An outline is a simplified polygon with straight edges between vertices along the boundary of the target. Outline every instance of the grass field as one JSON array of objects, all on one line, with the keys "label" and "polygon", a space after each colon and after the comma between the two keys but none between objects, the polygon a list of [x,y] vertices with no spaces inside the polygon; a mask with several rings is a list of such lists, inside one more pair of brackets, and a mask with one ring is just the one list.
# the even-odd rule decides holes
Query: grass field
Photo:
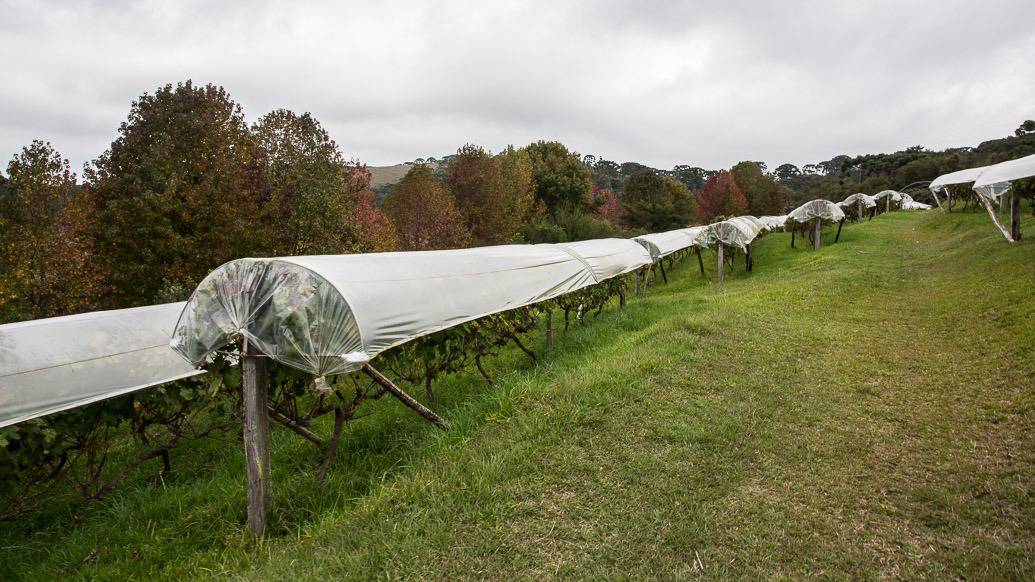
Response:
[{"label": "grass field", "polygon": [[1024,217],[1029,239],[1012,246],[1001,239],[984,213],[886,214],[864,224],[846,226],[840,242],[815,252],[789,249],[789,234],[771,235],[757,243],[755,273],[745,275],[741,261],[723,289],[702,280],[692,260],[670,272],[671,282],[558,336],[556,349],[536,367],[509,351],[495,361],[496,386],[465,375],[442,383],[436,393],[453,429],[443,434],[394,402],[378,402],[375,414],[353,424],[326,484],[313,482],[319,453],[309,444],[274,428],[275,534],[258,546],[244,534],[243,456],[233,440],[183,448],[174,455],[175,474],[163,482],[141,481],[115,498],[88,505],[61,505],[22,523],[0,525],[0,578],[40,580],[61,577],[166,579],[203,578],[291,579],[394,578],[465,579],[768,577],[1033,579],[1035,566],[1035,219]]}]

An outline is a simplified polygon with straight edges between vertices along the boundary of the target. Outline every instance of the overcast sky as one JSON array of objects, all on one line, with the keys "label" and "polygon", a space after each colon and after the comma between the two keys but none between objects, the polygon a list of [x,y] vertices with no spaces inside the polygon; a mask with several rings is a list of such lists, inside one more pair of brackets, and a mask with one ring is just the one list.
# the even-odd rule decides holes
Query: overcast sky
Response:
[{"label": "overcast sky", "polygon": [[451,153],[467,141],[495,150],[540,139],[558,139],[579,152],[667,168],[680,162],[720,169],[744,159],[805,164],[845,153],[887,152],[918,144],[938,149],[1006,136],[1035,111],[1035,2],[1028,0],[849,2],[562,2],[285,2],[0,2],[0,157],[5,161],[34,138],[48,139],[79,168],[107,148],[135,98],[164,84],[189,79],[223,85],[242,106],[250,123],[274,107],[313,112],[347,155],[376,166]]}]

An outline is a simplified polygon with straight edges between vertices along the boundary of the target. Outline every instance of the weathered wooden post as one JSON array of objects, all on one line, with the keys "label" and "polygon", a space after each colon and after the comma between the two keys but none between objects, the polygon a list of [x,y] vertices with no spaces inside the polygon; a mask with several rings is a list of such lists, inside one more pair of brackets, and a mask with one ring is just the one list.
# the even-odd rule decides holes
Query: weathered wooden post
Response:
[{"label": "weathered wooden post", "polygon": [[795,240],[797,228],[797,223],[792,221],[792,226],[791,224],[792,232],[791,247],[795,249]]},{"label": "weathered wooden post", "polygon": [[753,259],[751,253],[751,248],[750,244],[745,246],[745,253],[746,271],[751,273],[753,266]]},{"label": "weathered wooden post", "polygon": [[819,250],[821,245],[821,219],[817,217],[815,220],[815,231],[814,250]]},{"label": "weathered wooden post", "polygon": [[720,241],[717,248],[718,266],[717,278],[719,285],[723,284],[724,280],[724,244]]},{"label": "weathered wooden post", "polygon": [[835,243],[839,242],[839,237],[844,223],[846,219],[841,219],[843,220],[839,221],[837,232],[835,238]]},{"label": "weathered wooden post", "polygon": [[272,505],[272,486],[269,447],[269,422],[267,409],[268,389],[269,382],[266,358],[250,347],[245,339],[241,355],[243,394],[243,437],[247,470],[247,513],[249,530],[255,537],[260,538],[264,535]]},{"label": "weathered wooden post", "polygon": [[863,207],[864,205],[861,201],[857,203],[858,205],[858,222],[863,222]]},{"label": "weathered wooden post", "polygon": [[1019,242],[1022,236],[1021,229],[1020,195],[1018,193],[1015,188],[1010,191],[1011,197],[1011,202],[1010,206],[1011,216],[1011,234],[1014,241]]},{"label": "weathered wooden post", "polygon": [[664,266],[664,258],[660,258],[662,259],[659,259],[660,270],[663,277],[663,281],[666,285],[667,283],[667,277]]},{"label": "weathered wooden post", "polygon": [[705,276],[705,270],[703,264],[703,260],[700,247],[694,249],[697,256],[699,263],[700,272],[702,276]]},{"label": "weathered wooden post", "polygon": [[886,212],[890,212],[891,195],[890,194],[885,197],[886,199]]},{"label": "weathered wooden post", "polygon": [[639,284],[638,271],[634,271],[634,294],[639,295]]}]

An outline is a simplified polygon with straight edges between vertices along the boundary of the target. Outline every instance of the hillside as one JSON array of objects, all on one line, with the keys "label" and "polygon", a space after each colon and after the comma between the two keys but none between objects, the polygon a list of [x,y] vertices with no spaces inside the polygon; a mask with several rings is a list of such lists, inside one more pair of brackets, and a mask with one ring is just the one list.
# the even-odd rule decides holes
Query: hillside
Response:
[{"label": "hillside", "polygon": [[[174,450],[176,473],[162,482],[140,482],[120,496],[89,505],[62,506],[0,530],[0,579],[70,577],[182,579],[236,577],[252,579],[428,578],[683,577],[699,572],[709,577],[946,577],[1031,579],[1035,572],[1035,295],[1035,241],[1007,245],[982,213],[896,213],[846,227],[839,242],[815,252],[789,248],[789,234],[771,234],[755,244],[755,272],[744,274],[742,259],[721,289],[701,278],[695,261],[685,261],[668,274],[671,281],[558,335],[556,349],[533,367],[521,353],[508,352],[493,362],[494,387],[475,376],[452,377],[435,390],[452,428],[447,434],[425,424],[392,402],[378,402],[375,414],[353,424],[327,482],[318,485],[311,476],[319,455],[299,439],[274,432],[275,535],[257,548],[245,542],[243,460],[236,441]],[[1035,222],[1026,211],[1024,230],[1035,233]]]},{"label": "hillside", "polygon": [[410,164],[397,164],[389,166],[366,166],[371,174],[371,178],[370,185],[375,189],[379,189],[397,183],[409,170],[413,166]]}]

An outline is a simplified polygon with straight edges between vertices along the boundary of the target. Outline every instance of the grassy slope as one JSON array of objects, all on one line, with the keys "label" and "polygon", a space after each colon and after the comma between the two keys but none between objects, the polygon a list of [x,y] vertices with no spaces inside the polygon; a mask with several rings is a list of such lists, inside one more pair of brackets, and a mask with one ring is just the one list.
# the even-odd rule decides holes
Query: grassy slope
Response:
[{"label": "grassy slope", "polygon": [[275,434],[276,537],[257,548],[243,542],[242,458],[233,442],[180,453],[178,476],[158,485],[144,484],[118,498],[75,510],[61,508],[0,533],[0,561],[17,576],[181,577],[226,576],[282,578],[316,577],[539,578],[546,576],[677,577],[702,569],[706,576],[946,576],[1031,578],[1035,573],[1035,385],[1035,242],[1007,246],[982,214],[895,214],[844,229],[842,243],[814,252],[787,249],[787,234],[769,236],[758,244],[755,274],[744,276],[741,262],[724,290],[703,282],[690,262],[677,267],[670,283],[559,338],[559,349],[532,369],[516,353],[500,357],[500,368],[516,369],[490,389],[473,378],[454,378],[438,391],[454,429],[445,434],[423,425],[393,403],[379,402],[377,414],[356,423],[326,485],[316,486],[310,476],[317,452],[278,430]]}]

